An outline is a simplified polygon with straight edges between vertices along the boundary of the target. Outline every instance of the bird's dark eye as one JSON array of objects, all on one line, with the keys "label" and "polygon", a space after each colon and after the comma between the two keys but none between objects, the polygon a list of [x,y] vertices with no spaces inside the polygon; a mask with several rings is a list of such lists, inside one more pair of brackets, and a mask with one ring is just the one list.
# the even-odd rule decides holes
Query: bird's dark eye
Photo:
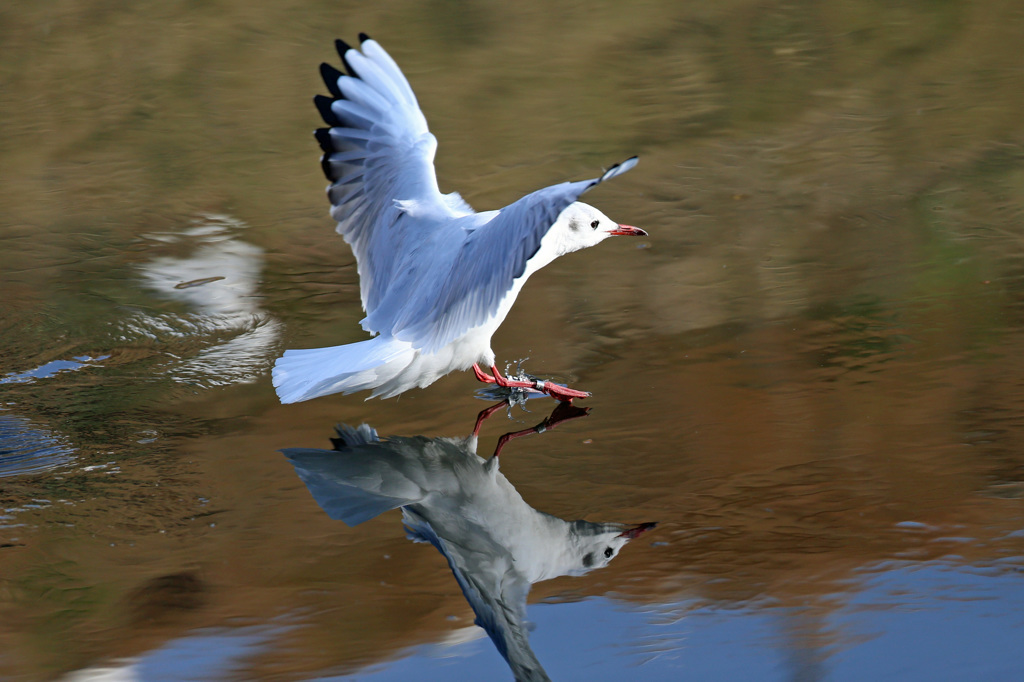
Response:
[{"label": "bird's dark eye", "polygon": [[598,227],[599,223],[599,221],[597,220],[593,220],[590,225],[591,227],[596,229]]},{"label": "bird's dark eye", "polygon": [[609,558],[611,557],[613,553],[613,548],[609,547],[605,549],[604,554],[605,558]]}]

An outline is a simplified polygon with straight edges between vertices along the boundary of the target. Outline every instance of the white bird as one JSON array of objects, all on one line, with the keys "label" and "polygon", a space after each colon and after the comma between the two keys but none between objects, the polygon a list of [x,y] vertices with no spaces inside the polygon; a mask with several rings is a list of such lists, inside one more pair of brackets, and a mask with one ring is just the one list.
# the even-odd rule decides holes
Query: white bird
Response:
[{"label": "white bird", "polygon": [[[549,680],[529,645],[526,622],[526,599],[533,583],[564,575],[580,575],[607,565],[626,544],[655,525],[651,522],[637,525],[567,521],[531,508],[501,472],[497,453],[486,461],[475,453],[480,421],[495,408],[483,411],[473,434],[467,438],[392,437],[381,441],[373,428],[365,424],[357,428],[339,426],[334,450],[291,448],[283,450],[317,502],[330,517],[354,526],[399,506],[409,539],[432,544],[444,557],[476,616],[476,624],[483,628],[512,668],[517,680]],[[574,416],[558,417],[561,404],[550,418],[530,431],[540,432]]]},{"label": "white bird", "polygon": [[[351,246],[357,261],[364,318],[360,325],[375,337],[361,342],[327,348],[287,350],[273,368],[273,384],[282,403],[298,402],[337,392],[374,391],[370,397],[391,397],[414,387],[425,387],[452,371],[473,368],[479,381],[545,392],[562,401],[590,394],[542,381],[514,381],[499,374],[490,342],[528,277],[559,256],[594,245],[613,235],[645,236],[646,231],[616,223],[595,208],[575,200],[587,190],[634,167],[636,156],[613,166],[596,179],[563,183],[538,190],[499,210],[476,213],[457,193],[440,194],[432,161],[437,145],[409,84],[393,60],[377,42],[360,33],[361,51],[337,40],[337,49],[350,75],[322,63],[320,72],[333,97],[317,96],[314,100],[328,128],[317,129],[316,136],[323,150],[322,167],[329,181],[328,194],[338,231]],[[482,370],[481,365],[491,367],[492,376]]]}]

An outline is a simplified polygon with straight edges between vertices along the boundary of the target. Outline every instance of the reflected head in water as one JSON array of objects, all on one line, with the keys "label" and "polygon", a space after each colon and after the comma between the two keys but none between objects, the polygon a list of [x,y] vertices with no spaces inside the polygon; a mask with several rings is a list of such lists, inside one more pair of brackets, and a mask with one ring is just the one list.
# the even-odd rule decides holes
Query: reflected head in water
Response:
[{"label": "reflected head in water", "polygon": [[475,614],[477,625],[483,627],[519,679],[548,679],[528,644],[525,624],[527,595],[533,583],[565,575],[580,575],[607,565],[628,542],[656,525],[652,523],[633,525],[564,520],[530,507],[499,470],[499,454],[511,439],[551,429],[566,421],[587,415],[587,411],[562,403],[538,426],[501,437],[494,455],[484,460],[476,452],[481,422],[503,406],[503,402],[482,411],[471,434],[463,438],[391,437],[382,440],[371,426],[338,426],[333,450],[290,448],[283,451],[318,503],[330,517],[354,527],[388,510],[400,508],[408,539],[432,544],[444,557]]},{"label": "reflected head in water", "polygon": [[643,230],[614,222],[597,209],[576,199],[602,182],[630,170],[637,162],[636,156],[612,166],[597,178],[559,184],[538,190],[501,209],[476,213],[457,193],[440,194],[433,162],[436,144],[410,85],[394,61],[377,42],[362,33],[360,50],[337,41],[338,52],[348,74],[324,63],[320,71],[331,96],[317,96],[314,100],[327,127],[315,131],[323,153],[321,165],[330,183],[328,194],[337,230],[351,246],[357,260],[364,317],[360,325],[375,338],[342,346],[286,351],[273,368],[273,384],[283,404],[340,392],[372,391],[371,397],[391,397],[415,387],[424,388],[452,371],[473,368],[479,381],[543,392],[565,402],[590,394],[540,380],[510,379],[499,374],[490,342],[529,276],[561,255],[596,245],[610,236],[647,236]]}]

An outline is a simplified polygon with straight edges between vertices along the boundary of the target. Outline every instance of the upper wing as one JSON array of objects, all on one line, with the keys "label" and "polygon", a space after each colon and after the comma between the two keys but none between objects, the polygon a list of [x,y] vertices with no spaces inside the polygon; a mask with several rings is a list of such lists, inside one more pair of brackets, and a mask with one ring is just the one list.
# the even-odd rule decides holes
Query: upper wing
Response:
[{"label": "upper wing", "polygon": [[[318,95],[314,100],[328,128],[317,129],[315,135],[324,153],[321,166],[331,183],[328,189],[332,216],[338,223],[337,230],[351,246],[357,259],[363,308],[370,314],[380,301],[404,253],[420,236],[425,226],[473,212],[457,195],[442,195],[438,189],[433,161],[437,144],[427,125],[412,89],[394,61],[377,42],[360,33],[362,53],[339,40],[336,44],[349,76],[327,64],[321,64],[321,73],[332,97]],[[410,220],[411,215],[425,220]]]},{"label": "upper wing", "polygon": [[455,259],[448,277],[435,289],[420,287],[414,291],[403,291],[403,305],[387,305],[368,316],[364,327],[390,331],[393,336],[426,353],[435,352],[484,322],[498,312],[501,302],[509,293],[516,279],[523,275],[527,262],[537,251],[543,238],[563,210],[596,185],[631,169],[637,162],[636,156],[614,165],[598,178],[551,186],[532,193],[504,208],[490,221],[469,233]]}]

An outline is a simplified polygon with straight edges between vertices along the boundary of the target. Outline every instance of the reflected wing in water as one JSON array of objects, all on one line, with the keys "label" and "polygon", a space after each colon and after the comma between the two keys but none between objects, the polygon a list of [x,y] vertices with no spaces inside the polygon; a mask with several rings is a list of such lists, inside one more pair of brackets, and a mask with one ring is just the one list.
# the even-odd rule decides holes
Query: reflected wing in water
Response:
[{"label": "reflected wing in water", "polygon": [[416,542],[429,542],[444,556],[460,588],[475,614],[475,624],[483,628],[498,650],[513,670],[516,680],[550,680],[529,644],[528,629],[526,625],[526,600],[531,586],[515,568],[515,558],[508,549],[490,541],[486,534],[479,535],[477,546],[461,547],[437,535],[428,520],[411,508],[403,508],[403,519],[409,538]]}]

